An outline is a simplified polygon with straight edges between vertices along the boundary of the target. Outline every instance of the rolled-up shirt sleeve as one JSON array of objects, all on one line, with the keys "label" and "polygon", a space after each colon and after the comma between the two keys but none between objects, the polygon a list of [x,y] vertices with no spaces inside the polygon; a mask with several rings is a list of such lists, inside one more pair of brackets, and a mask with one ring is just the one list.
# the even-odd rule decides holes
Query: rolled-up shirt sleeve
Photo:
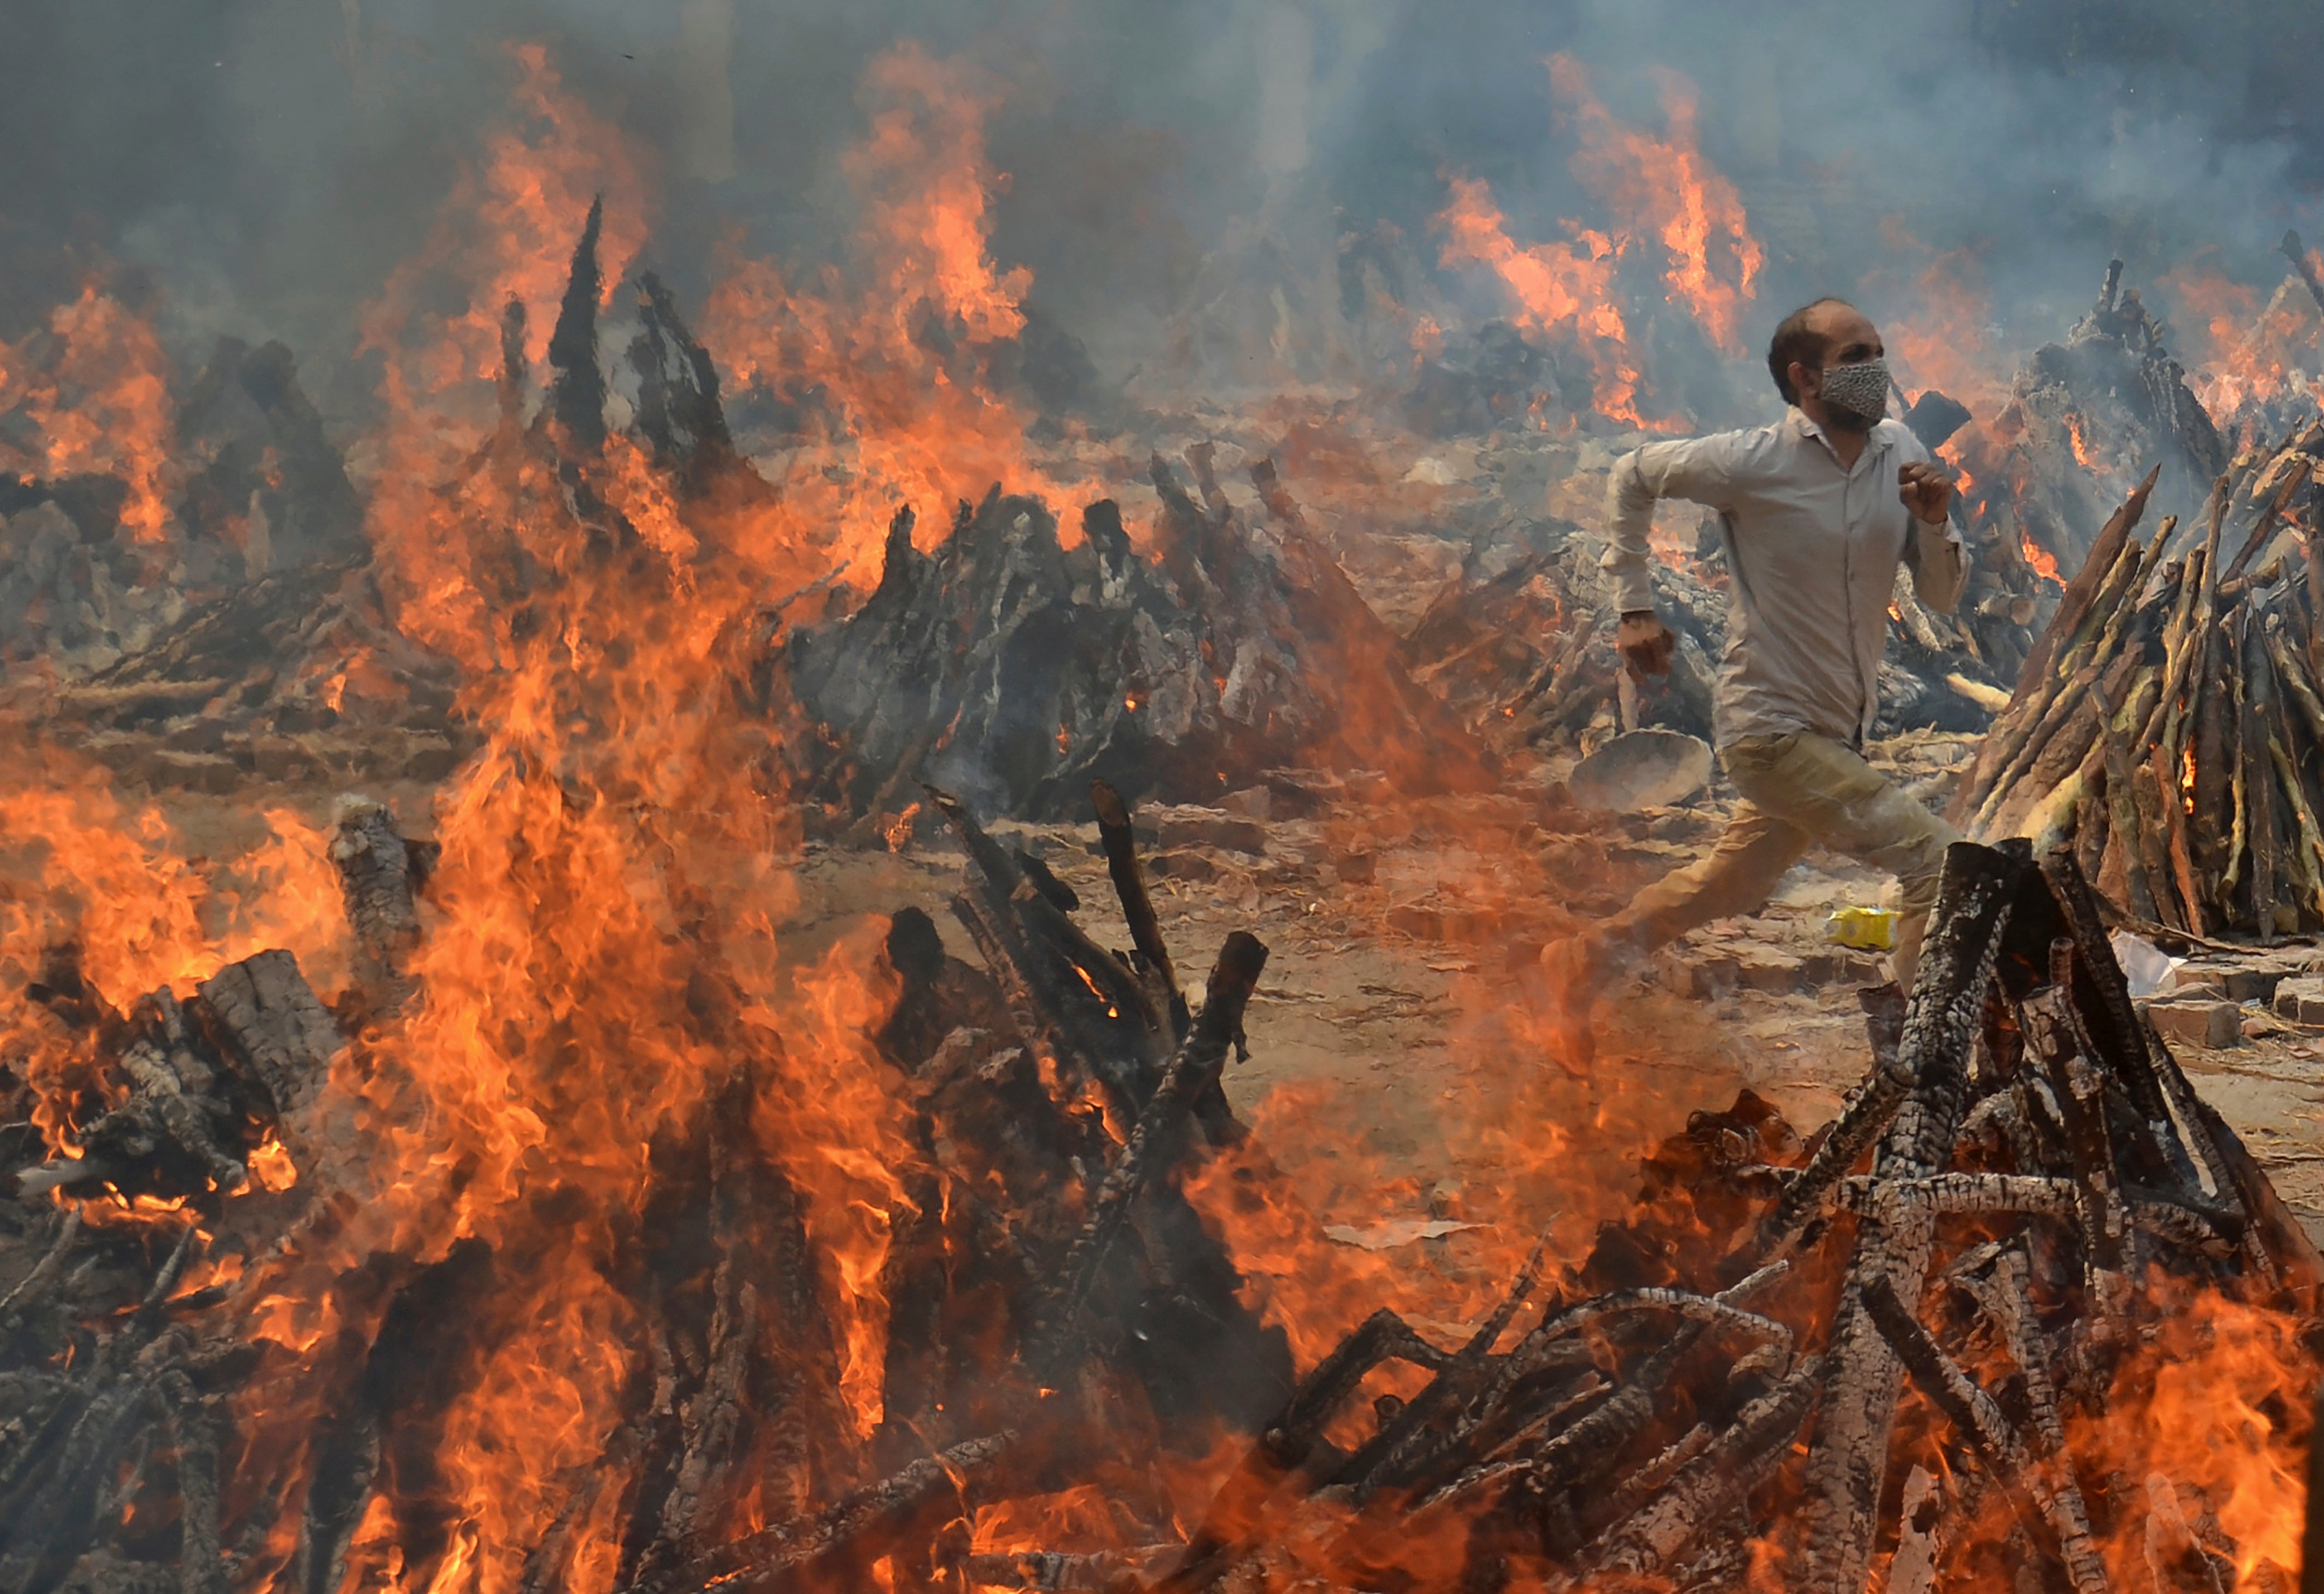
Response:
[{"label": "rolled-up shirt sleeve", "polygon": [[1961,538],[1949,521],[1927,522],[1914,519],[1904,559],[1912,572],[1915,595],[1924,606],[1935,613],[1950,614],[1959,601],[1967,582],[1966,549]]},{"label": "rolled-up shirt sleeve", "polygon": [[1653,506],[1661,498],[1683,499],[1722,510],[1728,508],[1738,445],[1738,434],[1722,434],[1698,438],[1649,443],[1619,459],[1610,474],[1607,518],[1609,545],[1600,560],[1618,613],[1652,609],[1654,602],[1648,566]]}]

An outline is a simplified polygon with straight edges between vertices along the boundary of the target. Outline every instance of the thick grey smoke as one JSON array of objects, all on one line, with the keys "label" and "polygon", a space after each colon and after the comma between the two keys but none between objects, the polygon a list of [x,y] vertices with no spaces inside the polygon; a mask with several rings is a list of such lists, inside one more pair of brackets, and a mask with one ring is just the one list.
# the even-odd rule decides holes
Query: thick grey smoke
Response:
[{"label": "thick grey smoke", "polygon": [[[507,41],[542,41],[568,85],[627,131],[658,171],[653,260],[687,294],[705,286],[713,239],[739,224],[761,248],[828,258],[844,217],[837,156],[862,129],[855,87],[866,61],[903,37],[974,60],[1008,90],[990,129],[993,158],[1014,180],[998,211],[997,253],[1034,268],[1036,301],[1119,374],[1142,359],[1172,314],[1258,239],[1309,263],[1342,235],[1391,222],[1430,272],[1447,170],[1489,179],[1519,236],[1545,237],[1591,205],[1569,173],[1544,58],[1571,51],[1619,115],[1659,131],[1662,68],[1697,85],[1705,151],[1739,186],[1770,258],[1748,341],[1802,297],[1869,288],[1878,313],[1913,314],[1897,226],[1926,251],[1967,250],[1986,280],[2005,347],[2052,337],[2087,301],[2109,253],[2145,281],[2209,248],[2216,270],[2260,284],[2282,274],[2272,245],[2285,226],[2315,222],[2324,143],[2303,88],[2324,67],[2324,33],[2288,5],[2102,5],[2089,0],[1939,0],[1906,6],[1766,0],[1495,0],[1452,7],[1404,0],[1111,0],[963,5],[692,0],[647,7],[603,0],[209,0],[196,5],[15,3],[5,18],[15,67],[0,106],[0,336],[14,335],[69,288],[74,261],[94,250],[144,269],[162,292],[165,330],[189,351],[220,331],[292,341],[328,410],[359,405],[368,379],[352,357],[354,309],[423,237],[435,209],[508,102]],[[1434,285],[1484,316],[1494,309],[1489,284],[1443,275]]]}]

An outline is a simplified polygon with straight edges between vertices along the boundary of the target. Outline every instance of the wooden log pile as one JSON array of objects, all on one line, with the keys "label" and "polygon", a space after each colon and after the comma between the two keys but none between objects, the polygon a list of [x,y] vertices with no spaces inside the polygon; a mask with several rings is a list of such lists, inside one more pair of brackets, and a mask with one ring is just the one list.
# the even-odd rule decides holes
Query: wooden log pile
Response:
[{"label": "wooden log pile", "polygon": [[132,493],[127,469],[52,474],[40,442],[51,417],[30,397],[51,388],[71,362],[71,336],[43,335],[25,346],[33,364],[0,403],[0,665],[32,664],[69,683],[100,672],[171,633],[190,612],[263,576],[355,557],[363,545],[363,506],[320,415],[300,385],[290,350],[279,342],[253,348],[236,338],[221,338],[201,371],[181,382],[152,373],[173,419],[156,491],[161,523],[134,531],[122,521]]},{"label": "wooden log pile", "polygon": [[[623,1513],[622,1589],[828,1586],[905,1545],[924,1564],[940,1529],[981,1491],[1056,1488],[1060,1468],[1099,1465],[1096,1434],[1132,1453],[1222,1423],[1248,1431],[1286,1398],[1293,1374],[1281,1331],[1263,1328],[1237,1298],[1242,1280],[1178,1190],[1173,1172],[1201,1147],[1243,1137],[1218,1086],[1268,952],[1248,934],[1230,935],[1198,1004],[1188,1001],[1145,892],[1128,805],[1101,787],[1097,810],[1133,951],[1106,951],[1074,922],[1054,875],[1006,852],[949,793],[926,794],[962,838],[969,871],[954,909],[987,962],[951,960],[923,914],[899,914],[887,943],[900,994],[879,1037],[917,1121],[926,1184],[880,1281],[890,1308],[881,1426],[865,1439],[841,1408],[829,1303],[790,1183],[753,1137],[749,1069],[655,1156],[647,1230],[629,1237],[637,1323],[622,1353],[663,1368],[627,1388],[624,1422],[566,1505],[582,1517],[604,1502]],[[364,1565],[357,1534],[368,1514],[425,1521],[430,1473],[412,1471],[447,1405],[494,1353],[491,1299],[524,1259],[479,1236],[435,1258],[383,1254],[327,1266],[351,1205],[381,1198],[351,1078],[388,1061],[349,1057],[365,1027],[407,1003],[429,856],[374,803],[345,804],[332,849],[355,941],[358,985],[334,1014],[317,999],[287,951],[231,964],[183,997],[164,987],[120,1014],[79,981],[69,946],[27,998],[81,1062],[59,1096],[74,1155],[20,1163],[0,1237],[0,1586],[15,1591],[341,1587]],[[273,1338],[267,1301],[319,1267],[343,1320],[337,1341],[299,1356]],[[563,1515],[530,1553],[527,1588],[561,1587],[575,1524]],[[804,1514],[752,1532],[736,1513],[763,1498],[791,1499]],[[447,1551],[415,1525],[399,1551],[411,1565]],[[243,1272],[202,1266],[226,1251],[251,1258]]]},{"label": "wooden log pile", "polygon": [[961,789],[989,810],[1033,818],[1074,813],[1093,778],[1156,801],[1209,802],[1286,764],[1386,773],[1404,790],[1478,789],[1488,760],[1459,723],[1405,675],[1391,634],[1320,545],[1271,460],[1260,458],[1249,472],[1266,517],[1255,525],[1225,497],[1206,445],[1188,454],[1194,492],[1159,455],[1148,470],[1161,504],[1150,548],[1135,548],[1113,500],[1086,506],[1074,547],[1064,547],[1048,507],[994,487],[979,504],[963,502],[945,539],[926,554],[914,548],[911,512],[900,511],[890,529],[879,585],[855,613],[826,625],[795,630],[768,669],[816,724],[807,789],[837,817],[886,823],[914,802],[922,779]]},{"label": "wooden log pile", "polygon": [[367,557],[308,562],[268,572],[189,611],[148,646],[46,696],[36,710],[44,733],[130,780],[159,788],[227,793],[254,779],[325,782],[442,778],[474,747],[476,737],[452,714],[456,677],[450,661],[413,642],[395,623]]},{"label": "wooden log pile", "polygon": [[2324,647],[2319,642],[2317,451],[2324,423],[2309,423],[2277,446],[2241,454],[2218,480],[2199,523],[2181,528],[2167,518],[2147,539],[2137,535],[2155,478],[2152,473],[2107,522],[2018,679],[2014,698],[1963,779],[1951,813],[1969,834],[2070,843],[2103,895],[2132,917],[2198,937],[2229,934],[2263,938],[2324,926]]},{"label": "wooden log pile", "polygon": [[[900,992],[878,1041],[908,1083],[932,1182],[890,1256],[883,1421],[867,1438],[837,1413],[828,1321],[788,1181],[752,1147],[746,1082],[655,1157],[654,1234],[639,1236],[636,1344],[667,1370],[636,1382],[602,1457],[554,1486],[564,1503],[527,1560],[526,1589],[560,1587],[579,1522],[616,1511],[624,1594],[844,1587],[883,1561],[899,1585],[929,1589],[1576,1588],[1640,1577],[1681,1589],[1742,1589],[1771,1545],[1808,1589],[1857,1590],[1877,1554],[1914,1560],[1920,1589],[1984,1587],[2006,1564],[2080,1594],[2114,1588],[2109,1547],[2163,1535],[2189,1589],[2230,1587],[2240,1547],[2207,1505],[2209,1480],[2074,1451],[2091,1415],[2144,1399],[2177,1315],[2210,1295],[2310,1323],[2324,1266],[2242,1146],[2135,1011],[2071,849],[1956,847],[1913,1002],[1834,1125],[1805,1144],[1757,1097],[1697,1116],[1648,1161],[1638,1207],[1573,1268],[1536,1255],[1465,1341],[1446,1344],[1383,1308],[1303,1376],[1236,1298],[1240,1279],[1176,1187],[1189,1162],[1246,1138],[1218,1087],[1267,949],[1231,935],[1194,1007],[1147,903],[1127,806],[1102,787],[1093,795],[1132,949],[1109,952],[1075,924],[1069,890],[994,841],[950,793],[926,794],[963,842],[967,878],[952,908],[984,961],[951,959],[924,916],[899,914],[887,942]],[[488,1304],[525,1257],[477,1237],[433,1260],[373,1256],[335,1283],[346,1317],[336,1349],[295,1359],[265,1335],[265,1300],[371,1192],[329,1071],[347,1043],[284,953],[270,952],[117,1015],[74,987],[67,961],[34,1000],[90,1038],[83,1156],[24,1175],[66,1195],[0,1251],[0,1576],[24,1591],[344,1587],[364,1523],[400,1522],[404,1564],[430,1564],[425,1452],[445,1405],[493,1355]],[[374,806],[351,806],[337,847],[374,1006],[394,1000],[420,860]],[[1098,1476],[1110,1479],[1113,1528],[1098,1542],[981,1549],[969,1520]],[[1217,1421],[1252,1438],[1194,1517],[1121,1465]],[[189,1203],[201,1221],[131,1230],[81,1221],[79,1202],[131,1193]],[[270,1143],[288,1149],[300,1183],[235,1196]],[[224,1239],[266,1261],[195,1287],[186,1275]],[[1360,1408],[1369,1377],[1393,1362],[1419,1369],[1418,1389]],[[287,1432],[257,1387],[316,1428]],[[736,1507],[771,1497],[788,1504],[756,1525]]]},{"label": "wooden log pile", "polygon": [[2189,520],[2231,454],[2170,347],[2172,333],[2124,280],[2124,262],[2110,261],[2092,306],[2060,340],[2036,348],[2014,380],[2002,408],[1961,435],[1957,456],[1967,472],[1966,518],[1974,536],[1990,533],[2042,548],[2061,570],[2079,568],[2126,487],[2150,466],[2160,472],[2153,488],[2158,510]]},{"label": "wooden log pile", "polygon": [[[1429,1545],[1418,1587],[1579,1587],[1641,1577],[1680,1589],[1747,1587],[1758,1547],[1781,1553],[1788,1587],[1861,1589],[1877,1552],[1918,1557],[1915,1589],[1987,1587],[2000,1564],[2034,1569],[2040,1587],[2113,1588],[2103,1547],[2202,1515],[2192,1479],[2147,1479],[2144,1499],[2068,1442],[2080,1417],[2138,1397],[2142,1357],[2189,1288],[2223,1290],[2312,1319],[2324,1265],[2238,1141],[2136,1015],[2070,849],[2035,860],[2022,843],[1999,852],[1964,843],[1950,856],[1929,955],[1897,1038],[1811,1151],[1756,1097],[1697,1119],[1653,1162],[1638,1217],[1602,1234],[1591,1261],[1553,1287],[1530,1269],[1466,1344],[1444,1350],[1382,1312],[1307,1375],[1154,1588],[1187,1590],[1250,1586],[1405,1587]],[[1393,1359],[1427,1369],[1429,1381],[1351,1450],[1320,1435],[1370,1366]],[[2188,1574],[2225,1588],[2232,1553],[2213,1525],[2193,1542]]]}]

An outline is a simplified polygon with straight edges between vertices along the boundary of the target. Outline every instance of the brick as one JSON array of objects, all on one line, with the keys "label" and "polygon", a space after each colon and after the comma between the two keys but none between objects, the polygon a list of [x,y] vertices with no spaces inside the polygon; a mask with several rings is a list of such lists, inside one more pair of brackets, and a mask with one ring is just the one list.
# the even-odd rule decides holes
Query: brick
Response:
[{"label": "brick", "polygon": [[1677,994],[1698,1001],[1716,1001],[1733,994],[1741,981],[1741,966],[1737,957],[1718,954],[1692,954],[1681,947],[1665,955],[1663,980],[1665,986]]},{"label": "brick", "polygon": [[1254,820],[1202,808],[1182,808],[1158,811],[1154,818],[1158,844],[1166,849],[1200,845],[1258,855],[1266,852],[1267,827]]},{"label": "brick", "polygon": [[2235,968],[2227,972],[2225,981],[2227,999],[2239,1002],[2256,1001],[2271,1003],[2278,987],[2292,972],[2280,965],[2261,963]]},{"label": "brick", "polygon": [[2273,995],[2273,1007],[2277,1017],[2305,1024],[2324,1024],[2324,977],[2310,975],[2287,978],[2279,983]]},{"label": "brick", "polygon": [[2236,1003],[2221,1000],[2186,1000],[2150,1003],[2146,1012],[2156,1031],[2168,1042],[2210,1049],[2232,1047],[2242,1045],[2242,1010]]},{"label": "brick", "polygon": [[1741,983],[1749,989],[1772,993],[1792,992],[1802,989],[1804,970],[1801,958],[1768,948],[1753,948],[1739,957]]}]

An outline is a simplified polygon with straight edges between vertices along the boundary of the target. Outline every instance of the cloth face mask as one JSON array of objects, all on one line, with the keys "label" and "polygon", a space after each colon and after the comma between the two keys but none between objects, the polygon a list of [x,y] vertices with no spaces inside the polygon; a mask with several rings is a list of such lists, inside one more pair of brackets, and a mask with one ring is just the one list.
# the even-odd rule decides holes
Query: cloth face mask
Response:
[{"label": "cloth face mask", "polygon": [[1884,359],[1876,359],[1827,368],[1822,373],[1821,396],[1826,403],[1876,422],[1886,416],[1891,379]]}]

